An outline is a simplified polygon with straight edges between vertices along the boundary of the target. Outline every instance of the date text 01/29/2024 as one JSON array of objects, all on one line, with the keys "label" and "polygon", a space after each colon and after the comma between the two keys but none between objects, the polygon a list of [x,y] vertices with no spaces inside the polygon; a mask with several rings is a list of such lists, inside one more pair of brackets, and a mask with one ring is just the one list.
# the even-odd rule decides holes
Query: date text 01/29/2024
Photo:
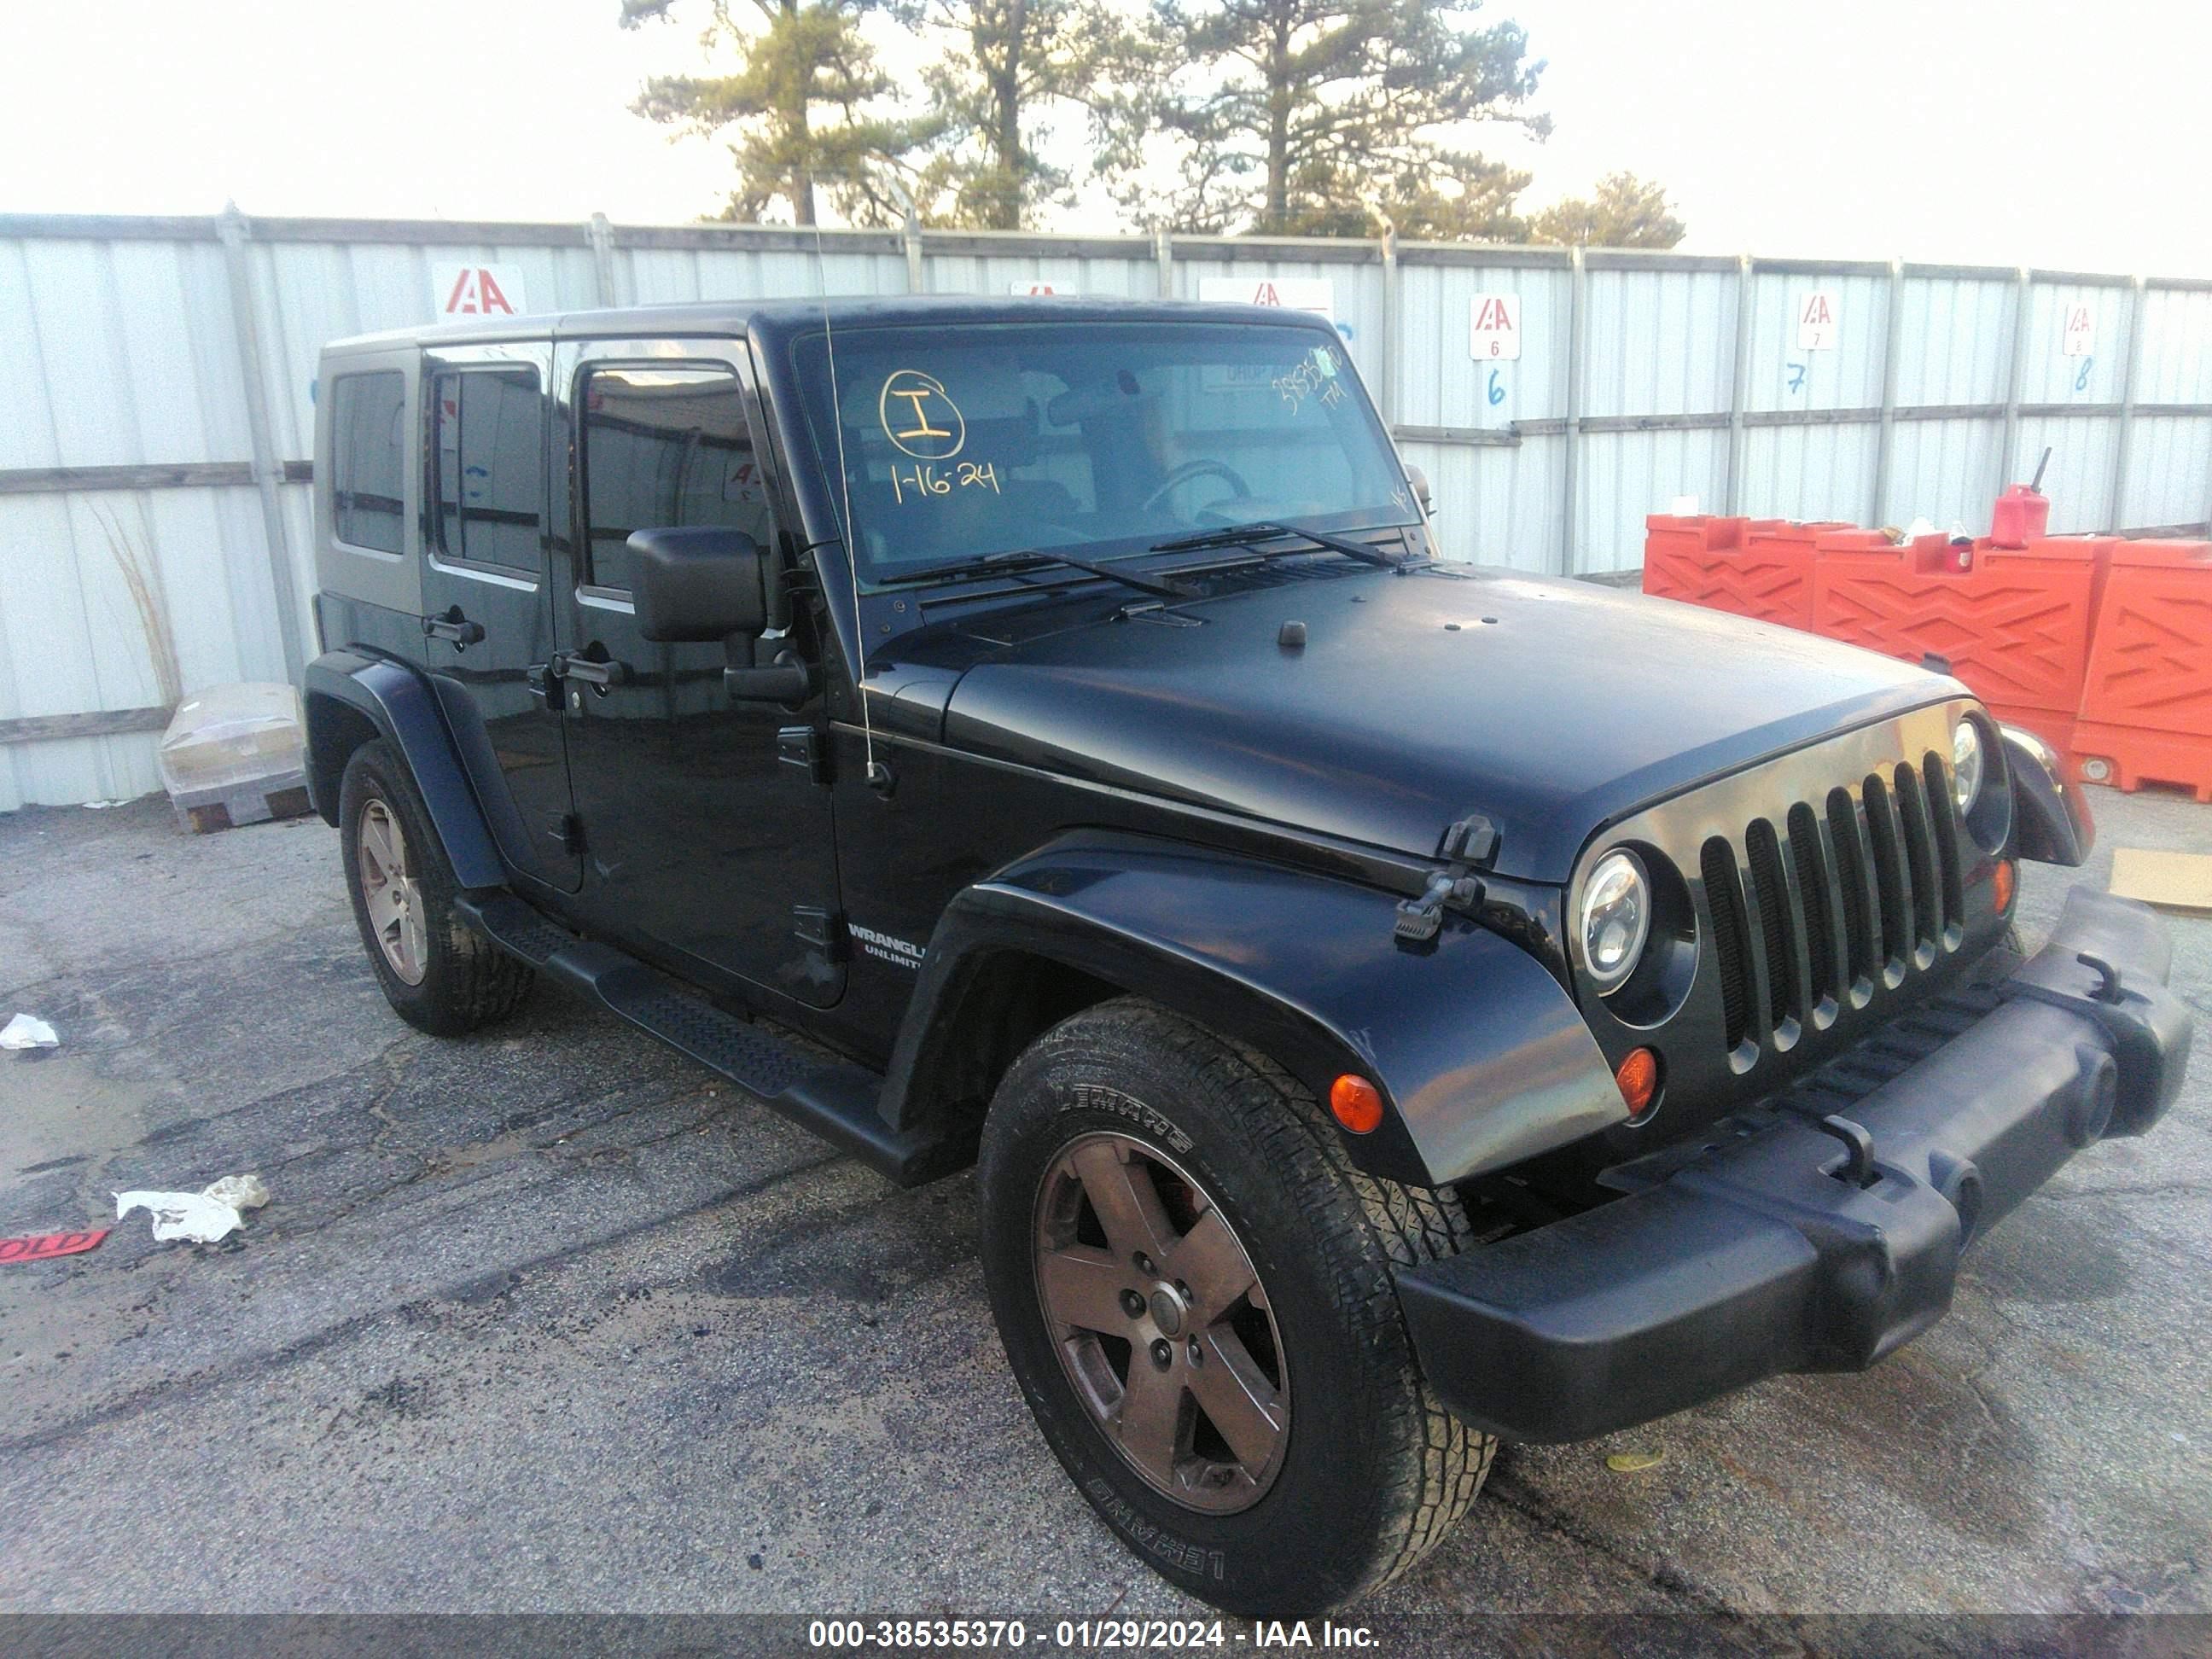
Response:
[{"label": "date text 01/29/2024", "polygon": [[[1060,1650],[1175,1650],[1242,1645],[1261,1649],[1368,1649],[1375,1645],[1375,1635],[1367,1626],[1323,1620],[1258,1620],[1249,1632],[1227,1629],[1224,1620],[1115,1619],[1058,1620],[1052,1628],[1051,1645]],[[1025,1621],[1016,1620],[811,1620],[808,1627],[808,1645],[819,1649],[1024,1648],[1033,1639]],[[1046,1640],[1042,1630],[1035,1634],[1039,1646]]]}]

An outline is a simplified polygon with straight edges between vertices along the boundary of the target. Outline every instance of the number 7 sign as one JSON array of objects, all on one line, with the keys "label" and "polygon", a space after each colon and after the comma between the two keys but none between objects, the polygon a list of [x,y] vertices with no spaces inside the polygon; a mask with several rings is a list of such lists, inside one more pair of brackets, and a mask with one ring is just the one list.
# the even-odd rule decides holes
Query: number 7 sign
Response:
[{"label": "number 7 sign", "polygon": [[1800,349],[1806,352],[1836,349],[1839,321],[1839,309],[1835,294],[1826,289],[1815,289],[1804,295],[1797,306],[1797,343]]}]

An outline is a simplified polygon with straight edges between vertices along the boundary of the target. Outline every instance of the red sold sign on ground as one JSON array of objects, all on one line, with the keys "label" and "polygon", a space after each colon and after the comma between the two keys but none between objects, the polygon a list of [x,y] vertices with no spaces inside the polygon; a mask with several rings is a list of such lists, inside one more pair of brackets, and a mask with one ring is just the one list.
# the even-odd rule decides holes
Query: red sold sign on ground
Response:
[{"label": "red sold sign on ground", "polygon": [[0,1264],[35,1261],[88,1251],[101,1243],[111,1229],[99,1229],[0,1239]]}]

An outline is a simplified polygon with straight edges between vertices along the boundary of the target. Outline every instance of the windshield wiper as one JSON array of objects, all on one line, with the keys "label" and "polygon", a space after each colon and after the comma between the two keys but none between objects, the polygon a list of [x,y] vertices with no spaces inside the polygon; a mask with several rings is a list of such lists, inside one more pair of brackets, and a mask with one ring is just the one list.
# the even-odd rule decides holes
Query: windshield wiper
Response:
[{"label": "windshield wiper", "polygon": [[1185,599],[1194,597],[1189,589],[1059,554],[1031,550],[1013,550],[884,577],[879,586],[909,585],[930,581],[966,580],[997,574],[1060,566],[1105,579],[1165,599]]},{"label": "windshield wiper", "polygon": [[1273,521],[1255,521],[1155,543],[1149,550],[1158,552],[1184,551],[1231,545],[1249,545],[1261,541],[1294,537],[1302,538],[1313,546],[1328,550],[1375,567],[1395,569],[1407,566],[1408,559],[1387,554],[1363,543],[1297,526]]}]

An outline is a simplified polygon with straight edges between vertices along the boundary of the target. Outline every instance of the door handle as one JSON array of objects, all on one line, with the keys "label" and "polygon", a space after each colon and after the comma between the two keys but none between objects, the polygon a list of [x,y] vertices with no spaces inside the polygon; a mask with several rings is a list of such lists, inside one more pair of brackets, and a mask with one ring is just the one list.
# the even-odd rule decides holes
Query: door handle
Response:
[{"label": "door handle", "polygon": [[422,617],[421,624],[426,636],[444,639],[454,644],[457,649],[465,649],[467,645],[482,641],[486,636],[483,625],[466,617],[458,605],[454,605],[441,616]]},{"label": "door handle", "polygon": [[562,654],[555,656],[548,665],[548,672],[552,678],[582,682],[602,690],[627,680],[629,673],[627,665],[618,661],[596,661],[585,658]]}]

